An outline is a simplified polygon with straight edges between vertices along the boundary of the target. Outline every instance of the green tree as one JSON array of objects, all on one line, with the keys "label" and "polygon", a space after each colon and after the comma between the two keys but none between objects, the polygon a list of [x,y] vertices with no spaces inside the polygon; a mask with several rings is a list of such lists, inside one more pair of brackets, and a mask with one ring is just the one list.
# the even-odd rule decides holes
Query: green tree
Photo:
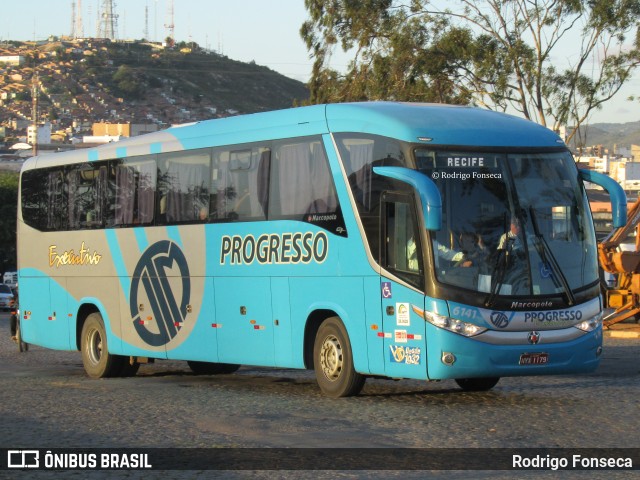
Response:
[{"label": "green tree", "polygon": [[4,171],[0,173],[0,271],[4,272],[11,268],[15,268],[17,264],[16,257],[16,219],[17,211],[18,183],[19,175],[15,172]]},{"label": "green tree", "polygon": [[[310,89],[312,102],[351,100],[359,97],[410,100],[422,99],[460,103],[472,103],[493,109],[516,111],[525,117],[554,129],[569,124],[579,127],[589,116],[617,93],[639,64],[640,38],[637,21],[640,16],[640,0],[425,0],[401,3],[393,0],[304,0],[310,17],[302,26],[301,33],[314,60]],[[353,51],[353,61],[344,75],[330,68],[331,53],[338,45],[345,51]]]},{"label": "green tree", "polygon": [[[469,101],[469,95],[455,84],[456,73],[450,70],[448,56],[451,52],[446,48],[448,19],[444,18],[417,18],[404,8],[394,8],[392,0],[305,0],[306,5],[312,18],[301,27],[301,34],[315,61],[309,86],[311,103],[379,99],[465,103]],[[354,57],[349,66],[346,74],[342,75],[329,67],[331,52],[338,43],[343,50],[354,52]]]},{"label": "green tree", "polygon": [[112,79],[119,93],[126,98],[131,99],[140,99],[144,93],[144,80],[140,74],[134,69],[126,65],[121,65],[113,75]]}]

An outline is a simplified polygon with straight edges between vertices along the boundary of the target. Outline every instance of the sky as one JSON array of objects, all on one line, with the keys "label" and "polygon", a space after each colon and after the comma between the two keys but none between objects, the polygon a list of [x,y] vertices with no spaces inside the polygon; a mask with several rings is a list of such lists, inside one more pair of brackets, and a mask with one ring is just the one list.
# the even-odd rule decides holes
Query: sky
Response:
[{"label": "sky", "polygon": [[[303,0],[174,0],[175,41],[194,41],[203,47],[217,51],[232,59],[266,66],[286,76],[305,82],[310,78],[312,62],[298,31],[308,17]],[[72,31],[72,0],[2,0],[0,20],[0,40],[41,40],[53,35],[69,35]],[[112,0],[118,23],[118,39],[139,39],[145,37],[145,7],[147,12],[149,39],[160,41],[168,36],[168,30],[163,26],[171,23],[168,16],[170,0]],[[640,121],[640,103],[626,100],[631,95],[640,96],[640,70],[614,99],[607,103],[602,110],[592,115],[590,123],[619,123]],[[105,0],[74,0],[81,3],[84,36],[95,36],[97,29],[97,14]],[[335,51],[330,65],[337,70],[344,70],[349,62],[349,55]]]}]

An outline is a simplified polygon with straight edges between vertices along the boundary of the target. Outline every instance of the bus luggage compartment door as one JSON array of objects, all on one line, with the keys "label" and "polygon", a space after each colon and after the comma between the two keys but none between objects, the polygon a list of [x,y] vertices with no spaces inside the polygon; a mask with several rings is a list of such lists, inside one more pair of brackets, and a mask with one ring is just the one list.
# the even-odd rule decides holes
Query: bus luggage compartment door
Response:
[{"label": "bus luggage compartment door", "polygon": [[33,343],[47,348],[67,350],[71,348],[69,325],[69,319],[67,309],[66,279],[62,278],[55,280],[48,278],[31,278],[29,282],[30,288],[21,291],[20,299],[21,331],[24,342]]},{"label": "bus luggage compartment door", "polygon": [[274,330],[272,320],[271,295],[271,279],[267,277],[217,277],[214,281],[216,313],[215,321],[217,325],[219,361],[223,363],[227,363],[270,366],[274,365]]}]

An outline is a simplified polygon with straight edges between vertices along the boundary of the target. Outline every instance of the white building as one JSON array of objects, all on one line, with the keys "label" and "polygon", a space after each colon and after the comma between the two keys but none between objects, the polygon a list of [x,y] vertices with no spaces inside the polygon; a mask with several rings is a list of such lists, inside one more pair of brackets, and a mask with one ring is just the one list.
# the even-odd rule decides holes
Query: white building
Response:
[{"label": "white building", "polygon": [[122,137],[119,135],[92,135],[90,136],[83,136],[82,143],[97,144],[103,144],[115,142],[120,141]]},{"label": "white building", "polygon": [[600,173],[608,173],[610,170],[610,160],[608,155],[604,155],[603,157],[591,156],[581,156],[576,158],[577,162],[585,164],[588,164],[590,168]]},{"label": "white building", "polygon": [[4,56],[0,56],[0,63],[3,63],[8,65],[17,66],[23,65],[25,61],[25,57],[20,55],[8,55]]},{"label": "white building", "polygon": [[34,143],[43,144],[50,144],[51,142],[52,127],[50,123],[44,123],[46,124],[37,127],[37,141],[36,138],[36,131],[33,124],[28,126],[27,131],[27,141],[30,145],[34,145]]}]

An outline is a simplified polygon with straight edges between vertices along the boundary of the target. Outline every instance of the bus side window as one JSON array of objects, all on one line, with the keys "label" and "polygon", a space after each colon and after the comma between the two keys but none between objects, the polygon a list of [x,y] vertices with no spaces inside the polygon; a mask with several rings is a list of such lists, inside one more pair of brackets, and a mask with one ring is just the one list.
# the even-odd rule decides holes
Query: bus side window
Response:
[{"label": "bus side window", "polygon": [[114,185],[115,191],[114,224],[118,226],[141,225],[148,225],[153,222],[157,172],[155,157],[142,156],[125,159],[115,166],[115,174]]},{"label": "bus side window", "polygon": [[417,219],[415,214],[414,203],[410,195],[391,193],[384,193],[383,198],[383,255],[382,262],[383,266],[392,271],[399,277],[419,288],[423,288],[423,265],[421,241],[417,226]]},{"label": "bus side window", "polygon": [[222,150],[214,152],[212,172],[212,194],[210,198],[211,219],[221,221],[227,221],[266,220],[266,197],[271,149],[263,146],[248,146],[244,148],[240,148],[232,150]]},{"label": "bus side window", "polygon": [[54,231],[59,230],[66,230],[68,226],[68,186],[65,177],[65,173],[63,168],[59,168],[54,170],[49,171],[47,180],[46,192],[47,190],[47,216],[46,229]]},{"label": "bus side window", "polygon": [[66,184],[63,180],[63,172],[59,166],[54,169],[30,170],[23,173],[22,177],[21,198],[23,217],[24,221],[32,227],[42,231],[48,231],[66,228],[66,213],[67,209],[66,202],[67,198],[64,192]]},{"label": "bus side window", "polygon": [[173,224],[189,222],[206,221],[209,216],[209,189],[211,162],[211,153],[209,149],[182,151],[158,155],[158,167],[159,171],[158,188],[160,196],[159,203],[159,223]]},{"label": "bus side window", "polygon": [[68,192],[68,225],[71,230],[93,228],[99,228],[103,226],[104,201],[107,188],[107,166],[105,162],[99,163],[83,164],[70,167],[67,174]]},{"label": "bus side window", "polygon": [[320,140],[315,139],[310,141],[291,143],[282,143],[275,148],[275,154],[272,163],[269,198],[269,219],[290,219],[301,220],[310,214],[317,214],[336,213],[338,206],[337,195],[324,149]]}]

